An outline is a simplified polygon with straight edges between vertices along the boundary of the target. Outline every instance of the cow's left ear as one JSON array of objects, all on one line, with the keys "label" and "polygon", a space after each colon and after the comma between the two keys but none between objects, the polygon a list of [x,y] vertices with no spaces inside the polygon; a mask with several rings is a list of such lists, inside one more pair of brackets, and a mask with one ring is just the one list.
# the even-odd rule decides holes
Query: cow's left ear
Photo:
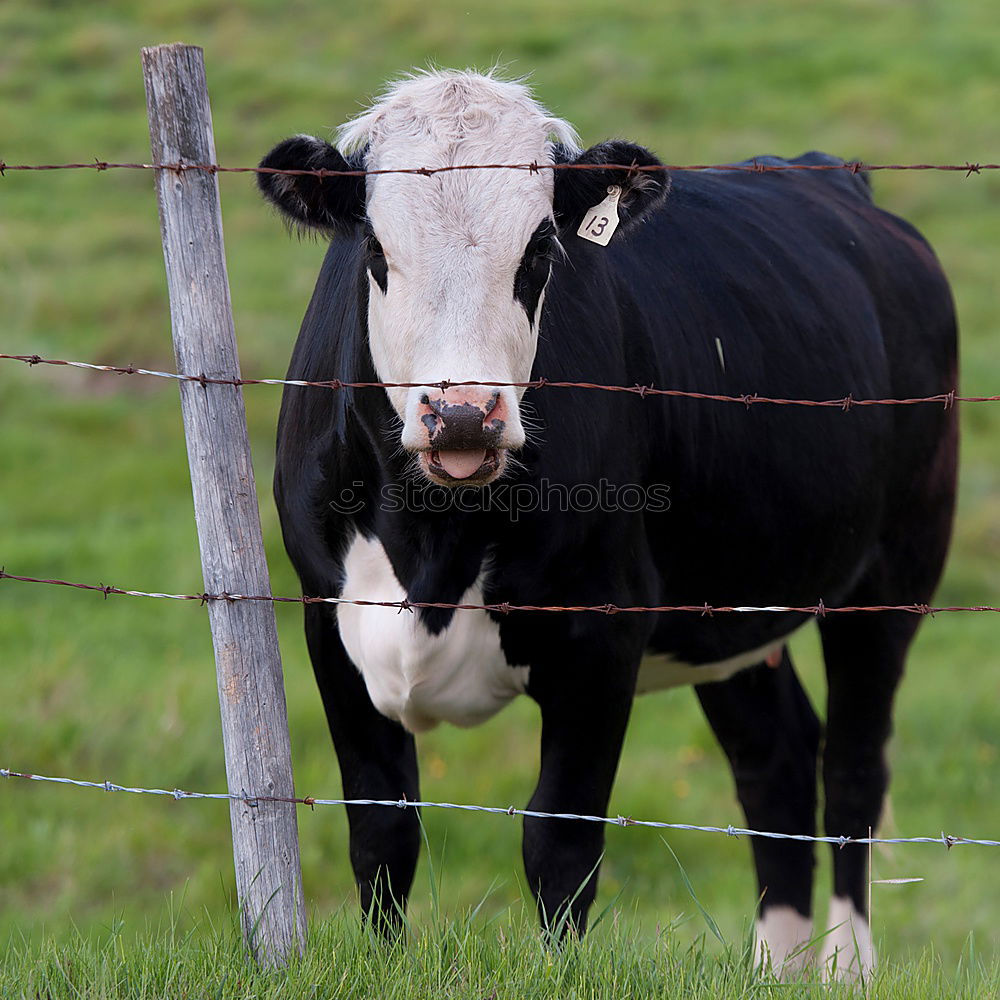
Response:
[{"label": "cow's left ear", "polygon": [[[669,190],[670,178],[665,170],[571,169],[555,169],[554,174],[554,216],[561,231],[575,232],[583,220],[585,213],[607,197],[609,187],[616,185],[623,189],[618,205],[619,233],[624,232],[662,204]],[[556,161],[577,164],[612,164],[639,167],[662,166],[661,161],[646,148],[626,141],[614,140],[595,145],[575,158],[559,157],[560,147],[556,147]]]},{"label": "cow's left ear", "polygon": [[[324,177],[306,174],[289,174],[262,172],[257,174],[257,183],[262,195],[279,209],[292,224],[309,229],[317,229],[332,236],[347,230],[365,216],[365,177],[335,175]],[[264,157],[259,167],[280,170],[326,170],[340,172],[363,170],[363,153],[347,159],[334,147],[323,140],[305,135],[298,135],[281,142]]]}]

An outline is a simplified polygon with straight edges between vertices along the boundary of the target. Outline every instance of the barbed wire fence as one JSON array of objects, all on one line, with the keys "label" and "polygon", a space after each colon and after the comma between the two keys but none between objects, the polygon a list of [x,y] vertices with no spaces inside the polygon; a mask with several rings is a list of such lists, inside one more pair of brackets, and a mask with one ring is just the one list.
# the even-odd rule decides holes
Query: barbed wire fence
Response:
[{"label": "barbed wire fence", "polygon": [[732,837],[743,837],[827,844],[841,848],[851,845],[875,845],[932,844],[950,848],[961,845],[1000,847],[1000,840],[970,838],[942,833],[936,836],[892,837],[861,837],[799,834],[756,830],[730,824],[724,827],[636,819],[627,815],[603,816],[561,812],[557,813],[518,808],[514,806],[502,807],[406,799],[331,799],[312,797],[285,797],[239,793],[211,793],[123,786],[107,780],[100,782],[19,772],[0,767],[0,778],[68,785],[88,789],[172,798],[177,801],[191,799],[234,801],[253,809],[262,802],[276,802],[308,806],[369,806],[401,809],[438,809],[552,820],[571,820],[622,827],[635,827],[692,832],[722,834]]},{"label": "barbed wire fence", "polygon": [[[933,844],[949,848],[960,845],[999,847],[1000,840],[942,834],[935,836],[877,837],[817,836],[750,829],[734,825],[710,826],[619,817],[543,812],[516,808],[426,801],[319,798],[311,796],[260,794],[254,789],[214,793],[136,787],[64,777],[54,777],[0,767],[0,778],[73,786],[104,791],[187,799],[223,800],[258,810],[264,804],[435,809],[661,829],[830,844],[841,847],[851,844]],[[816,164],[774,163],[762,160],[738,164],[637,165],[633,164],[523,163],[463,164],[383,170],[303,170],[219,165],[213,162],[88,162],[12,165],[0,159],[0,178],[9,172],[83,170],[131,170],[214,176],[221,173],[277,174],[323,178],[407,174],[423,177],[463,170],[512,170],[536,173],[545,170],[616,170],[626,172],[732,171],[756,174],[789,171],[846,171],[854,174],[881,171],[937,171],[973,176],[1000,169],[1000,163],[864,163],[860,161]],[[410,601],[374,601],[335,596],[274,596],[268,593],[231,593],[224,590],[194,594],[169,594],[13,574],[0,567],[0,581],[41,584],[103,593],[103,597],[128,596],[195,602],[203,605],[231,605],[241,603],[324,603],[382,607],[400,612],[429,608],[509,614],[526,612],[623,613],[693,613],[708,616],[733,613],[790,613],[823,617],[830,614],[868,612],[897,612],[929,616],[954,612],[997,613],[1000,607],[990,605],[934,606],[923,604],[829,607],[821,600],[810,606],[760,605],[727,606],[703,604],[629,607],[612,604],[585,606],[540,606],[509,603],[477,604]],[[772,397],[754,393],[730,395],[665,388],[652,385],[612,385],[554,380],[542,377],[528,382],[460,381],[445,379],[438,383],[442,390],[455,386],[513,387],[534,390],[566,389],[615,392],[647,398],[668,397],[752,406],[771,405],[829,408],[848,412],[858,407],[937,405],[949,408],[961,403],[1000,402],[1000,395],[960,396],[956,390],[924,397],[873,399],[846,397],[822,400]],[[424,387],[427,383],[324,381],[212,376],[42,357],[38,355],[0,353],[0,360],[86,370],[122,375],[156,377],[186,384],[239,388],[252,385],[275,385],[332,390]],[[190,51],[185,46],[160,48]]]},{"label": "barbed wire fence", "polygon": [[629,173],[686,172],[724,171],[756,174],[793,171],[818,172],[843,171],[856,174],[878,171],[929,171],[963,173],[968,177],[1000,169],[1000,163],[971,162],[942,164],[916,163],[901,164],[869,163],[857,160],[840,163],[776,163],[756,159],[744,163],[686,164],[563,163],[528,163],[452,164],[433,167],[421,166],[398,168],[337,170],[328,168],[298,169],[251,166],[226,166],[218,164],[176,161],[168,163],[110,162],[96,159],[92,161],[50,164],[8,164],[0,159],[0,177],[8,171],[35,171],[94,170],[98,172],[117,170],[167,171],[179,174],[187,172],[222,173],[247,173],[324,178],[345,177],[359,178],[396,174],[430,177],[444,173],[485,170],[510,170],[533,173],[545,171],[619,171]]},{"label": "barbed wire fence", "polygon": [[687,605],[632,606],[609,603],[594,605],[530,605],[502,602],[487,604],[419,601],[378,601],[335,596],[302,595],[296,596],[254,595],[228,592],[191,594],[177,594],[124,589],[109,585],[84,583],[11,574],[0,568],[0,580],[58,586],[101,593],[105,597],[124,596],[194,602],[204,605],[215,602],[233,603],[244,602],[323,604],[386,608],[410,612],[422,609],[482,611],[505,615],[515,612],[590,612],[608,615],[623,613],[692,613],[707,617],[731,613],[790,613],[823,618],[831,614],[867,612],[899,612],[924,616],[933,616],[940,613],[973,612],[987,612],[1000,613],[1000,607],[985,605],[959,606],[937,606],[920,603],[895,605],[845,606],[828,606],[821,600],[815,605],[791,606],[785,605],[712,605],[707,603]]},{"label": "barbed wire fence", "polygon": [[929,396],[905,398],[856,398],[852,395],[825,400],[772,397],[754,393],[731,395],[662,388],[649,384],[636,384],[631,386],[554,380],[544,377],[524,382],[512,382],[445,379],[434,383],[421,382],[345,381],[338,379],[315,381],[273,378],[229,378],[211,377],[205,374],[184,374],[127,366],[100,364],[27,355],[0,353],[0,360],[20,361],[30,366],[42,365],[59,366],[122,375],[139,375],[200,384],[237,386],[264,385],[322,388],[336,390],[352,389],[423,388],[431,385],[444,391],[452,387],[475,386],[501,388],[505,387],[531,389],[583,389],[635,395],[641,398],[660,397],[738,403],[747,407],[762,404],[839,409],[848,411],[856,407],[887,406],[909,406],[936,402],[948,409],[958,403],[999,402],[1000,395],[984,396],[959,395],[956,389]]}]

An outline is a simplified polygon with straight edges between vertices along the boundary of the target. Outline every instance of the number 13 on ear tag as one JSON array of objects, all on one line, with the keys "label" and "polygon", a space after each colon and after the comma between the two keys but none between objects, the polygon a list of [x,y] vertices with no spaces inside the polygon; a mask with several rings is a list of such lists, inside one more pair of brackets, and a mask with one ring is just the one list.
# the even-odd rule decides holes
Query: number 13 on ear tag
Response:
[{"label": "number 13 on ear tag", "polygon": [[606,247],[619,224],[618,203],[622,193],[621,186],[609,186],[607,190],[608,194],[604,200],[587,211],[577,232],[578,236],[597,244]]}]

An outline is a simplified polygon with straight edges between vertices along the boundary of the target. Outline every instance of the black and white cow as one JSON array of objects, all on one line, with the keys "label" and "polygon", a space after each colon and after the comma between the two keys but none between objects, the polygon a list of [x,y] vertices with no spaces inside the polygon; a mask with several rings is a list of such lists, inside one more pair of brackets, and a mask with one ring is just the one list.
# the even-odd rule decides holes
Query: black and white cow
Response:
[{"label": "black and white cow", "polygon": [[[873,206],[865,178],[841,171],[635,173],[544,169],[328,178],[258,174],[262,193],[295,223],[332,237],[291,361],[290,379],[407,382],[421,387],[333,391],[288,387],[281,408],[275,488],[286,545],[307,594],[355,599],[546,605],[871,605],[929,601],[945,559],[953,510],[957,441],[955,412],[938,405],[833,409],[741,405],[566,389],[439,387],[442,380],[522,382],[537,378],[822,399],[926,396],[952,389],[956,379],[956,328],[949,288],[931,249],[910,225]],[[797,679],[785,643],[809,616],[792,613],[510,613],[424,609],[412,615],[376,607],[309,605],[305,611],[308,644],[339,759],[346,797],[419,798],[414,733],[441,723],[479,724],[523,691],[541,708],[541,772],[531,809],[596,814],[606,811],[631,704],[636,692],[690,683],[732,766],[738,795],[752,828],[810,834],[816,829],[816,772],[821,740],[825,830],[832,835],[865,836],[878,822],[888,776],[885,757],[893,697],[919,617],[902,613],[832,615],[819,622],[828,678],[825,733]],[[619,140],[579,151],[571,126],[547,113],[522,85],[475,73],[433,72],[407,78],[339,132],[340,150],[307,135],[284,140],[261,163],[273,168],[383,169],[481,163],[658,164],[647,149]],[[594,896],[604,829],[597,824],[526,819],[523,860],[544,921],[565,909],[581,931]],[[757,933],[760,958],[787,972],[801,963],[811,936],[812,845],[755,839],[753,849],[762,900]],[[419,850],[418,819],[412,810],[349,808],[351,856],[363,907],[384,929],[396,922],[392,901],[405,902]],[[866,915],[866,850],[833,850],[834,890],[820,961],[864,974],[875,961]],[[500,492],[520,485],[565,492],[578,485],[669,489],[669,503],[537,504],[510,514]],[[607,247],[577,236],[582,221],[617,185],[620,225]],[[793,162],[839,163],[815,152]]]}]

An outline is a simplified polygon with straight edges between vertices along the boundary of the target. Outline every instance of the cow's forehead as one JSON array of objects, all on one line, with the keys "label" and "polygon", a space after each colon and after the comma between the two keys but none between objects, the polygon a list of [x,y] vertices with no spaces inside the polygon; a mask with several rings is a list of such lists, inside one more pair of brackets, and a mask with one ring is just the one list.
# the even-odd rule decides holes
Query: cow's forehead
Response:
[{"label": "cow's forehead", "polygon": [[542,147],[549,135],[575,150],[577,144],[576,133],[568,123],[551,115],[521,82],[500,80],[491,73],[435,71],[416,74],[391,85],[368,109],[338,130],[338,146],[346,152],[367,147],[369,161],[392,159],[397,150],[408,151],[411,143],[430,145],[445,159],[466,147],[502,144]]},{"label": "cow's forehead", "polygon": [[485,252],[520,252],[534,229],[552,212],[552,183],[551,170],[531,174],[519,171],[477,171],[444,173],[428,178],[410,175],[391,175],[368,179],[368,215],[374,229],[390,252],[417,252],[432,246],[478,248]]},{"label": "cow's forehead", "polygon": [[[490,75],[448,72],[420,74],[394,85],[367,111],[339,131],[341,149],[366,148],[366,166],[373,170],[497,163],[552,163],[552,137],[575,150],[576,136],[569,124],[550,115],[521,83],[498,80]],[[472,170],[437,174],[430,178],[410,175],[385,175],[368,177],[368,212],[377,230],[389,225],[401,244],[464,241],[490,243],[521,242],[551,209],[552,171]]]}]

